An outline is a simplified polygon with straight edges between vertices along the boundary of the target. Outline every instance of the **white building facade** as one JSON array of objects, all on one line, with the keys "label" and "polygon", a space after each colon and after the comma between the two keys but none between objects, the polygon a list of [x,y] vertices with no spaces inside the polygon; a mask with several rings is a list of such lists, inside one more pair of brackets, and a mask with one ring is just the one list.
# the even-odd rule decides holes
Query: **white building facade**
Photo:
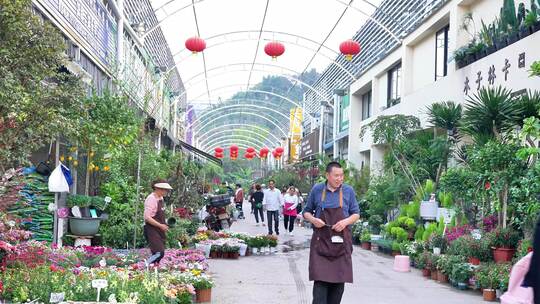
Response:
[{"label": "white building facade", "polygon": [[453,0],[447,2],[412,32],[404,38],[402,44],[361,74],[355,82],[350,85],[348,92],[348,143],[339,147],[347,147],[347,153],[339,152],[341,156],[358,168],[369,166],[375,174],[381,170],[384,153],[384,148],[374,144],[371,135],[368,131],[361,140],[359,135],[362,128],[380,116],[400,114],[413,115],[419,118],[424,129],[431,127],[427,122],[427,107],[435,102],[450,101],[463,104],[483,86],[502,86],[516,92],[526,90],[540,90],[540,79],[529,78],[529,70],[532,63],[540,59],[540,30],[483,58],[459,69],[451,58],[454,50],[468,43],[471,36],[465,31],[460,29],[465,17],[471,14],[478,32],[481,22],[490,23],[499,15],[499,11],[503,4],[503,0]]}]

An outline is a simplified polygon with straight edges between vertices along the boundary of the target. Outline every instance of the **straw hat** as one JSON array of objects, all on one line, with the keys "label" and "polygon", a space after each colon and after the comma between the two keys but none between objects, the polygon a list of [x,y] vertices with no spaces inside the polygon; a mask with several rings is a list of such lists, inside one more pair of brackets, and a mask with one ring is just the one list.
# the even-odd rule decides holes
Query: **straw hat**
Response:
[{"label": "straw hat", "polygon": [[153,186],[156,188],[164,189],[169,190],[173,190],[173,188],[168,183],[164,182],[165,183],[157,183]]}]

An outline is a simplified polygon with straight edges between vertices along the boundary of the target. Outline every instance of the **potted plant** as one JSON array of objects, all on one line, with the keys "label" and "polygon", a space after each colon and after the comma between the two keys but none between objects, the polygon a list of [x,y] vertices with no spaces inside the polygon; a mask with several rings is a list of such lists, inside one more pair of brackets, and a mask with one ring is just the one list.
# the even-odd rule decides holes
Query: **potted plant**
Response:
[{"label": "potted plant", "polygon": [[502,263],[511,261],[515,253],[516,249],[515,249],[519,241],[520,237],[518,232],[509,227],[505,228],[499,227],[492,231],[489,236],[495,262],[498,263]]},{"label": "potted plant", "polygon": [[400,247],[400,246],[398,242],[393,242],[391,248],[392,252],[391,253],[393,257],[394,255],[394,257],[401,254]]},{"label": "potted plant", "polygon": [[456,63],[457,68],[459,69],[467,65],[466,57],[467,53],[467,46],[463,46],[454,51],[453,56],[454,59]]},{"label": "potted plant", "polygon": [[221,258],[222,256],[222,246],[216,245],[211,245],[210,258],[215,258],[213,259]]},{"label": "potted plant", "polygon": [[367,229],[365,229],[362,233],[360,239],[361,243],[361,247],[366,250],[371,250],[371,235]]},{"label": "potted plant", "polygon": [[238,259],[240,255],[240,246],[230,246],[229,249],[229,258],[234,259]]},{"label": "potted plant", "polygon": [[[535,26],[536,26],[538,19],[538,17],[537,12],[536,12],[532,10],[528,12],[523,21],[522,27],[523,27],[528,29],[528,33],[526,36],[527,36],[531,34],[532,33],[536,32]],[[522,29],[520,27],[520,35]],[[522,37],[526,37],[524,36],[522,36]]]},{"label": "potted plant", "polygon": [[438,281],[438,273],[437,266],[440,255],[436,255],[434,253],[431,257],[430,264],[429,262],[431,273],[431,279],[436,281],[437,279]]},{"label": "potted plant", "polygon": [[90,210],[89,208],[93,201],[93,198],[89,196],[83,195],[69,195],[66,200],[67,207],[71,208],[76,207],[80,210],[81,216],[82,217],[91,217]]},{"label": "potted plant", "polygon": [[417,268],[422,270],[422,275],[425,277],[429,277],[430,275],[430,270],[427,266],[427,262],[429,253],[428,252],[424,252],[418,256],[415,261]]},{"label": "potted plant", "polygon": [[268,236],[268,242],[270,249],[270,253],[275,253],[277,252],[278,240],[277,236],[276,236],[270,235],[272,236]]},{"label": "potted plant", "polygon": [[206,276],[202,276],[198,278],[193,283],[193,287],[195,288],[196,296],[196,303],[202,303],[211,302],[211,294],[212,288],[214,284],[212,280]]},{"label": "potted plant", "polygon": [[468,285],[467,282],[471,276],[472,271],[468,263],[459,263],[454,265],[452,271],[451,276],[453,280],[457,283],[457,288],[461,290],[466,290]]},{"label": "potted plant", "polygon": [[437,280],[441,283],[447,283],[448,281],[448,276],[445,271],[447,265],[449,261],[449,259],[447,255],[440,255],[437,260],[436,263],[437,275],[438,273]]},{"label": "potted plant", "polygon": [[433,250],[434,255],[440,255],[441,253],[442,252],[446,250],[447,245],[447,241],[445,237],[436,233],[434,233],[431,237],[429,242],[430,246]]},{"label": "potted plant", "polygon": [[465,244],[463,252],[467,257],[470,264],[475,265],[480,265],[480,261],[486,261],[489,259],[490,255],[489,241],[485,237],[480,239],[476,239],[469,235],[463,237]]},{"label": "potted plant", "polygon": [[483,293],[483,297],[485,301],[496,301],[496,289],[499,284],[497,272],[497,268],[495,264],[489,263],[491,264],[485,264],[478,268],[475,275],[478,282]]}]

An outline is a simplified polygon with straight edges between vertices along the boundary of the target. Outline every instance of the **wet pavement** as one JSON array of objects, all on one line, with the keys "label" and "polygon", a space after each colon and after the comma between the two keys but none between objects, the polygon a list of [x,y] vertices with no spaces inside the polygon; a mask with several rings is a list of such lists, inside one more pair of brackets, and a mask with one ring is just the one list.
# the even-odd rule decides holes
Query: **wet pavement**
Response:
[{"label": "wet pavement", "polygon": [[[312,302],[311,292],[313,283],[308,280],[309,241],[311,236],[311,229],[296,226],[292,237],[284,234],[283,222],[281,221],[278,252],[268,255],[242,257],[238,260],[210,259],[210,270],[217,282],[212,291],[212,303],[226,304],[277,303],[288,303],[307,304]],[[392,270],[393,258],[367,251],[355,246],[353,256],[354,284],[346,284],[342,304],[368,303],[373,304],[391,304],[395,303],[406,304],[471,304],[484,303],[480,292],[470,291],[464,292],[453,289],[448,285],[440,284],[431,280],[424,279],[419,271],[414,270],[410,273],[397,273]],[[268,227],[256,226],[254,218],[248,211],[245,219],[233,224],[230,230],[255,234],[265,234]],[[244,210],[250,208],[245,203]]]}]

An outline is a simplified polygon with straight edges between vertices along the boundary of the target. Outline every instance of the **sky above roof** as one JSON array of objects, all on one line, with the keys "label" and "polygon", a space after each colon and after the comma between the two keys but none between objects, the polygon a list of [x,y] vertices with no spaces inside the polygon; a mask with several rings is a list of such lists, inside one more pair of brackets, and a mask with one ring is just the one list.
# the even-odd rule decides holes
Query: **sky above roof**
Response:
[{"label": "sky above roof", "polygon": [[[343,41],[351,38],[367,20],[382,0],[197,0],[194,6],[190,0],[152,0],[152,4],[170,48],[187,91],[188,104],[196,104],[198,108],[217,103],[219,99],[224,100],[236,92],[244,90],[259,82],[265,75],[280,75],[290,77],[312,68],[320,72],[331,63],[339,53],[339,44]],[[185,41],[192,36],[199,36],[206,40],[207,48],[204,52],[204,60],[202,54],[193,54],[185,49]],[[273,40],[281,41],[285,46],[285,53],[275,61],[264,53],[264,45]]]}]

